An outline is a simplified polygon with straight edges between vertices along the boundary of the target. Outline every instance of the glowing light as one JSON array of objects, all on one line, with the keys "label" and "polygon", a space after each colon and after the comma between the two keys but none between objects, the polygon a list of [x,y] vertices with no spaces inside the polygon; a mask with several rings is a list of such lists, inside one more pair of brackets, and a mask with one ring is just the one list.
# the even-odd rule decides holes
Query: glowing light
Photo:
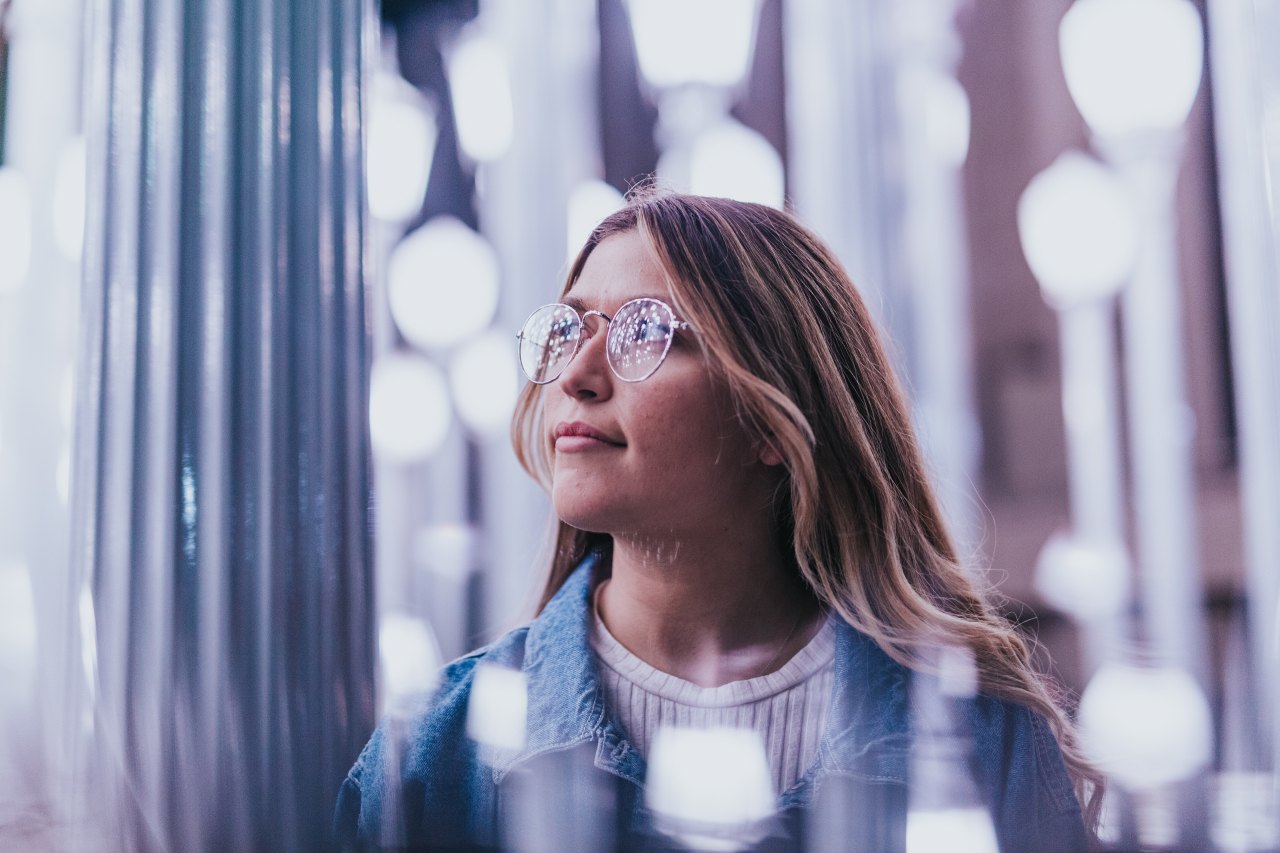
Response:
[{"label": "glowing light", "polygon": [[982,808],[958,808],[950,809],[908,811],[906,833],[906,852],[911,853],[927,853],[944,850],[954,853],[996,853],[999,849],[992,821],[988,812]]},{"label": "glowing light", "polygon": [[745,832],[773,814],[775,794],[760,734],[751,729],[716,727],[702,729],[662,727],[655,734],[650,753],[646,803],[655,813],[667,833],[677,836],[692,846],[705,848],[711,843],[732,835],[735,828]]},{"label": "glowing light", "polygon": [[439,576],[454,582],[461,582],[469,576],[473,567],[476,544],[476,531],[468,525],[445,522],[429,526],[420,530],[414,538],[414,555],[416,564]]},{"label": "glowing light", "polygon": [[23,563],[11,562],[0,565],[0,683],[4,683],[7,689],[18,687],[28,687],[35,674],[36,660],[37,628],[34,599],[28,567]]},{"label": "glowing light", "polygon": [[1188,0],[1077,0],[1064,15],[1059,32],[1060,52],[1067,83],[1076,104],[1093,130],[1104,138],[1122,137],[1137,132],[1177,129],[1185,121],[1199,87],[1203,60],[1203,36],[1199,13]]},{"label": "glowing light", "polygon": [[1084,621],[1119,613],[1128,602],[1130,590],[1130,573],[1127,553],[1122,544],[1113,542],[1087,542],[1068,534],[1059,532],[1050,537],[1040,554],[1035,575],[1036,588],[1049,604]]},{"label": "glowing light", "polygon": [[[96,612],[90,584],[87,580],[81,587],[78,602],[78,611],[80,635],[81,659],[91,704],[96,691],[97,678]],[[92,713],[87,714],[89,721],[88,725],[92,726]]]},{"label": "glowing light", "polygon": [[1121,784],[1131,789],[1150,789],[1187,779],[1210,759],[1212,747],[1212,725],[1208,704],[1196,681],[1184,671],[1173,667],[1141,667],[1124,664],[1108,663],[1099,668],[1082,695],[1079,715],[1083,748],[1096,764]]},{"label": "glowing light", "polygon": [[510,146],[514,127],[514,115],[509,68],[501,46],[494,40],[474,30],[461,36],[449,57],[449,82],[460,146],[473,160],[481,162],[494,160],[502,156]]},{"label": "glowing light", "polygon": [[70,447],[64,447],[59,456],[55,474],[57,491],[59,499],[64,506],[69,503],[70,489],[71,457]]},{"label": "glowing light", "polygon": [[374,365],[371,378],[370,399],[370,435],[375,455],[392,462],[409,463],[425,459],[438,450],[446,438],[451,420],[451,414],[446,384],[439,369],[424,359],[413,355],[396,354],[381,357]]},{"label": "glowing light", "polygon": [[[688,190],[696,194],[721,197],[764,204],[781,209],[785,200],[785,182],[783,166],[776,150],[762,135],[729,118],[700,133],[694,140],[688,154]],[[671,156],[682,156],[682,152],[675,151],[660,160],[658,171],[666,178],[672,171],[668,166]]]},{"label": "glowing light", "polygon": [[757,14],[757,3],[752,0],[629,0],[628,7],[641,71],[652,86],[662,88],[691,83],[703,83],[718,86],[735,86],[744,78],[750,60]]},{"label": "glowing light", "polygon": [[492,749],[506,752],[518,750],[524,746],[526,736],[527,692],[526,680],[523,672],[490,664],[478,664],[474,672],[471,695],[468,705],[467,734],[474,741]]},{"label": "glowing light", "polygon": [[972,650],[963,646],[948,645],[940,647],[938,660],[939,674],[939,688],[941,695],[956,698],[968,698],[976,695],[978,686],[978,671]]},{"label": "glowing light", "polygon": [[923,104],[927,145],[941,161],[953,167],[961,167],[967,157],[971,131],[971,121],[969,100],[965,91],[958,81],[947,75],[934,72],[924,75],[920,83],[922,99],[916,104]]},{"label": "glowing light", "polygon": [[32,200],[28,182],[24,174],[12,167],[0,166],[0,260],[0,293],[15,290],[25,282],[30,267],[32,247]]},{"label": "glowing light", "polygon": [[1274,795],[1276,778],[1272,773],[1228,771],[1216,775],[1213,786],[1211,836],[1218,850],[1240,852],[1274,849],[1280,842],[1280,823],[1277,819],[1277,806]]},{"label": "glowing light", "polygon": [[1114,296],[1133,270],[1137,246],[1136,221],[1127,196],[1109,171],[1093,160],[1076,152],[1067,152],[1031,181],[1018,202],[1017,220],[1024,253],[1048,300],[1059,305]]},{"label": "glowing light", "polygon": [[518,357],[515,340],[509,335],[490,331],[472,339],[455,351],[449,362],[449,375],[453,398],[459,417],[468,428],[477,433],[486,435],[505,434],[510,422],[519,389],[519,379],[516,365]]},{"label": "glowing light", "polygon": [[78,261],[82,255],[86,198],[86,171],[87,167],[85,139],[78,135],[68,142],[61,153],[55,174],[52,201],[53,227],[56,245],[63,255],[73,261]]},{"label": "glowing light", "polygon": [[592,180],[579,183],[571,192],[568,200],[567,235],[567,251],[570,259],[574,258],[599,222],[625,205],[624,196],[612,186],[602,181]]},{"label": "glowing light", "polygon": [[75,375],[74,366],[68,366],[64,372],[59,389],[59,410],[64,426],[69,429],[73,426],[75,395]]},{"label": "glowing light", "polygon": [[440,651],[436,639],[428,626],[423,620],[400,614],[386,614],[379,621],[379,656],[383,681],[383,695],[387,713],[402,717],[408,715],[425,700],[438,684],[438,671],[442,663]]},{"label": "glowing light", "polygon": [[481,236],[453,217],[439,215],[406,236],[393,250],[388,267],[390,309],[397,325],[408,340],[421,348],[439,348],[451,346],[480,332],[492,321],[499,297],[499,267],[493,248]]},{"label": "glowing light", "polygon": [[378,219],[389,222],[403,222],[421,211],[427,187],[438,133],[433,109],[427,100],[411,85],[396,75],[381,73],[374,76],[369,111],[367,164],[368,200],[371,214]]}]

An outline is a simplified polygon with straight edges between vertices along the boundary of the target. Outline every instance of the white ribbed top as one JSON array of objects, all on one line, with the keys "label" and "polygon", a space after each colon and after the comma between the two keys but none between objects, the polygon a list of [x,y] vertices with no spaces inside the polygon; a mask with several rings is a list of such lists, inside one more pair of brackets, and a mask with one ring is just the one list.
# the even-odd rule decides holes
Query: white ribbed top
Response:
[{"label": "white ribbed top", "polygon": [[814,762],[830,704],[834,678],[835,632],[829,619],[812,639],[776,672],[715,687],[702,687],[652,667],[625,648],[613,637],[597,614],[591,642],[600,662],[600,678],[608,702],[626,729],[633,746],[646,756],[654,734],[660,726],[696,727],[731,726],[755,729],[762,737],[776,791],[781,794],[795,784]]}]

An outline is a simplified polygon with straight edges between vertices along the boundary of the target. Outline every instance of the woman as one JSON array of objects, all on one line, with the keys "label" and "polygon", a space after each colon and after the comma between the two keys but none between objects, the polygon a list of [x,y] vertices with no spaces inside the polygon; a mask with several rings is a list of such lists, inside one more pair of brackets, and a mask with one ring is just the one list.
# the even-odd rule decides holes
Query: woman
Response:
[{"label": "woman", "polygon": [[[1070,724],[1029,664],[1025,642],[985,603],[960,565],[929,484],[902,395],[863,302],[830,250],[789,215],[766,207],[720,199],[646,192],[598,225],[572,266],[560,302],[537,311],[521,331],[522,363],[531,380],[517,404],[512,437],[522,465],[550,492],[559,524],[550,572],[536,620],[447,668],[440,693],[411,729],[397,795],[387,794],[383,734],[376,735],[344,784],[336,819],[343,836],[373,841],[393,795],[411,844],[496,843],[504,779],[533,758],[594,746],[594,767],[619,778],[624,846],[654,836],[640,795],[649,745],[661,725],[739,724],[760,731],[783,813],[803,810],[832,778],[860,780],[866,845],[901,846],[913,717],[907,684],[939,643],[971,650],[981,691],[962,711],[975,747],[974,775],[1004,850],[1078,849],[1088,841],[1079,802],[1093,823],[1101,780],[1080,756]],[[488,662],[520,668],[528,683],[528,736],[520,751],[487,759],[465,736],[467,703],[477,667]]]}]

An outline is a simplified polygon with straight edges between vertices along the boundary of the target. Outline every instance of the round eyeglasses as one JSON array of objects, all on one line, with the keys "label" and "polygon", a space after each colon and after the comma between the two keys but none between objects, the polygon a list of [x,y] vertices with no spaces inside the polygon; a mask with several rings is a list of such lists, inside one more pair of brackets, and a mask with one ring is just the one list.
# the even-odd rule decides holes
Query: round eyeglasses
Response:
[{"label": "round eyeglasses", "polygon": [[626,302],[611,316],[593,309],[581,315],[571,306],[559,303],[542,306],[532,313],[519,332],[521,366],[530,380],[537,384],[548,384],[560,375],[576,353],[582,339],[585,319],[593,314],[603,318],[608,327],[605,341],[607,361],[613,373],[624,382],[639,382],[653,374],[668,354],[675,331],[690,328],[689,324],[675,319],[672,309],[661,300],[645,297]]}]

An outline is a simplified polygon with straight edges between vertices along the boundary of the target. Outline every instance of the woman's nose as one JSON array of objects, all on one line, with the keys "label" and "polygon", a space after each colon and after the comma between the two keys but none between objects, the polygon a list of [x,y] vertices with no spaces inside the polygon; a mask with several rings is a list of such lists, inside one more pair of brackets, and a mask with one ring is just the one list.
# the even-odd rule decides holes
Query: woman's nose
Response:
[{"label": "woman's nose", "polygon": [[592,333],[588,333],[585,327],[576,351],[557,381],[564,392],[575,399],[604,399],[611,394],[613,377],[607,362],[607,328],[602,321]]}]

